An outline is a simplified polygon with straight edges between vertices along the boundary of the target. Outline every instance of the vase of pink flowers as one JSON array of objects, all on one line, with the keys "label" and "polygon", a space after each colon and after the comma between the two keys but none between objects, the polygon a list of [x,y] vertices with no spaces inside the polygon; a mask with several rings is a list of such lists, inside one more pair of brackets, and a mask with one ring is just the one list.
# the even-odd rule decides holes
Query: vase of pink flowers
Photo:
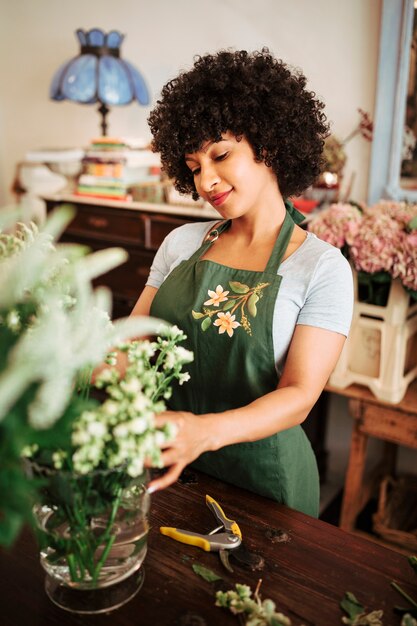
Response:
[{"label": "vase of pink flowers", "polygon": [[369,207],[352,203],[343,203],[333,204],[319,213],[309,224],[309,230],[319,237],[341,249],[344,254],[350,261],[357,274],[358,301],[379,306],[385,306],[388,300],[391,282],[397,278],[412,301],[417,301],[417,205],[388,201],[382,201]]}]

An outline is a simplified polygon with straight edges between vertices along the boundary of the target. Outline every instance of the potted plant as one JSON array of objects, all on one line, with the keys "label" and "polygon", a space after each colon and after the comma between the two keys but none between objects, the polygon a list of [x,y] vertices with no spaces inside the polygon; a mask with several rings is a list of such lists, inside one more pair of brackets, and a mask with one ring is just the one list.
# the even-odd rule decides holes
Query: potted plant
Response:
[{"label": "potted plant", "polygon": [[309,229],[319,237],[340,248],[351,263],[353,269],[355,301],[351,331],[337,365],[330,378],[330,383],[336,387],[343,388],[353,383],[363,384],[369,387],[378,398],[387,402],[398,403],[404,396],[409,384],[417,375],[417,354],[415,348],[417,336],[417,206],[385,200],[371,207],[348,204],[334,204],[320,212],[309,225]]}]

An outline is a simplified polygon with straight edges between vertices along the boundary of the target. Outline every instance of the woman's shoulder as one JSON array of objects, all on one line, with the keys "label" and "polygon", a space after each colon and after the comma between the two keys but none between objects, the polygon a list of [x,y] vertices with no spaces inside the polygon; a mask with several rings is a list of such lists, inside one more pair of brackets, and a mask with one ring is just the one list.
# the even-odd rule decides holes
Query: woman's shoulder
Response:
[{"label": "woman's shoulder", "polygon": [[167,236],[164,241],[164,244],[171,246],[172,245],[177,246],[177,245],[189,247],[198,246],[202,244],[207,234],[218,222],[218,220],[210,220],[212,221],[196,222],[192,222],[184,224],[172,230]]},{"label": "woman's shoulder", "polygon": [[294,254],[289,257],[286,262],[289,266],[295,267],[299,265],[303,266],[307,270],[313,271],[317,264],[330,264],[335,263],[338,265],[350,265],[338,248],[319,238],[313,233],[307,231],[305,240],[302,245],[298,248]]},{"label": "woman's shoulder", "polygon": [[173,263],[176,264],[178,260],[183,260],[189,258],[202,244],[206,236],[218,222],[218,220],[198,222],[192,222],[184,224],[172,230],[165,238],[159,250],[159,254],[165,258],[167,265],[171,267]]},{"label": "woman's shoulder", "polygon": [[285,276],[284,289],[290,290],[294,289],[300,293],[306,294],[320,286],[327,285],[334,290],[344,289],[349,290],[352,282],[352,271],[349,263],[338,248],[318,238],[313,233],[307,232],[305,241],[295,252],[282,263],[279,273]]}]

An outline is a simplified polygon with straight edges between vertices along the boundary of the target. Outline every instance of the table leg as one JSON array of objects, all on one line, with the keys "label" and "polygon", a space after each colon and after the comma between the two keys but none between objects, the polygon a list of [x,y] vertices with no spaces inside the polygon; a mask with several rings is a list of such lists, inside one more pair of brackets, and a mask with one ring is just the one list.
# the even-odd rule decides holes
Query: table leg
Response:
[{"label": "table leg", "polygon": [[345,482],[341,514],[339,525],[344,530],[353,531],[356,520],[363,502],[361,491],[363,480],[365,465],[368,440],[368,436],[361,432],[359,428],[360,410],[360,403],[351,400],[348,405],[354,421],[349,459]]}]

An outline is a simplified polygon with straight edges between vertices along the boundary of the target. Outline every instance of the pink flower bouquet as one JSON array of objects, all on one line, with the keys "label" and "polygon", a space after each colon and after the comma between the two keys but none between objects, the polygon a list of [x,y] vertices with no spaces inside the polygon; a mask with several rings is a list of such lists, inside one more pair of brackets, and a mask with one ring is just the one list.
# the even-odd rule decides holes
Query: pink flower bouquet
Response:
[{"label": "pink flower bouquet", "polygon": [[345,256],[350,259],[354,267],[358,272],[360,299],[380,305],[385,304],[392,278],[399,278],[405,288],[413,298],[417,300],[417,205],[411,205],[390,201],[382,201],[370,207],[348,204],[334,204],[320,212],[309,224],[309,230],[322,239],[341,249]]}]

